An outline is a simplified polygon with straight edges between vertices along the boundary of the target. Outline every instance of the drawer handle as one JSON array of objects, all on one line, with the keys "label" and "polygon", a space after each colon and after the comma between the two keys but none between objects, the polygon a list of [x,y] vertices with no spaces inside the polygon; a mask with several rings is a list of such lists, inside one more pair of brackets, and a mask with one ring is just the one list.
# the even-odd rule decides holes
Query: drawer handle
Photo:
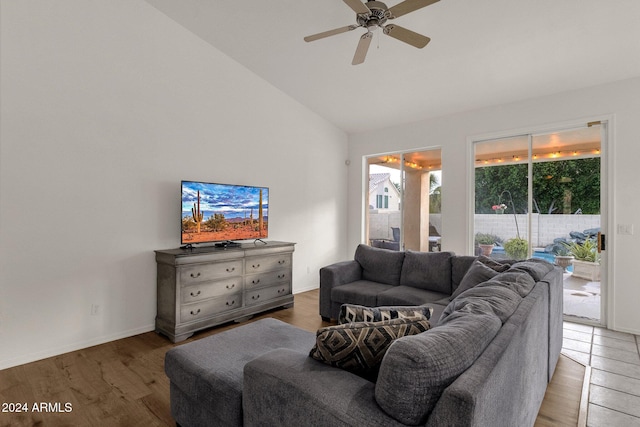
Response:
[{"label": "drawer handle", "polygon": [[235,286],[235,282],[234,284],[228,285],[226,285],[226,288],[229,289],[233,289]]},{"label": "drawer handle", "polygon": [[276,277],[279,279],[282,279],[286,277],[286,275],[284,274],[280,274]]},{"label": "drawer handle", "polygon": [[260,281],[260,279],[254,280],[256,279],[252,280],[252,284],[254,284],[254,285],[259,283]]},{"label": "drawer handle", "polygon": [[260,267],[260,264],[255,264],[251,266],[254,268],[255,269]]},{"label": "drawer handle", "polygon": [[279,289],[278,292],[278,294],[286,292],[286,290],[284,287],[283,289]]},{"label": "drawer handle", "polygon": [[260,298],[260,295],[259,294],[257,295],[252,296],[252,300],[256,300]]},{"label": "drawer handle", "polygon": [[281,265],[286,263],[286,260],[279,260],[278,263],[279,264]]},{"label": "drawer handle", "polygon": [[194,292],[192,292],[189,294],[193,297],[196,297],[200,295],[201,293],[201,292],[199,289],[194,295]]},{"label": "drawer handle", "polygon": [[235,305],[235,300],[231,301],[232,302],[227,301],[226,304],[227,306],[231,306]]},{"label": "drawer handle", "polygon": [[201,311],[201,309],[197,309],[195,312],[192,310],[191,309],[190,314],[195,316],[196,315],[200,313]]},{"label": "drawer handle", "polygon": [[233,268],[227,268],[226,271],[231,273],[232,272],[236,271],[235,270],[235,267],[231,267]]},{"label": "drawer handle", "polygon": [[199,272],[195,274],[193,273],[190,274],[190,277],[195,278],[196,278],[200,277],[201,273]]}]

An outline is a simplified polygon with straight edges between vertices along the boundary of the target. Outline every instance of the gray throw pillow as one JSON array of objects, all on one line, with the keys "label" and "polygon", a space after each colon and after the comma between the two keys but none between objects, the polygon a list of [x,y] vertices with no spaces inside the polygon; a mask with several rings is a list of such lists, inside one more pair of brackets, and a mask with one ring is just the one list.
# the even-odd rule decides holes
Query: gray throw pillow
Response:
[{"label": "gray throw pillow", "polygon": [[532,258],[527,260],[515,263],[511,266],[510,270],[514,272],[514,270],[527,272],[536,282],[541,280],[544,276],[554,268],[554,265],[544,260],[536,258]]},{"label": "gray throw pillow", "polygon": [[523,298],[529,294],[535,285],[535,282],[531,275],[519,270],[509,270],[509,271],[502,273],[487,281],[476,286],[478,287],[491,286],[502,286],[513,290],[519,294]]},{"label": "gray throw pillow", "polygon": [[477,259],[479,261],[492,269],[497,272],[503,272],[508,270],[516,261],[514,260],[502,260],[498,261],[492,258],[483,255],[479,255]]},{"label": "gray throw pillow", "polygon": [[461,314],[466,312],[479,313],[493,313],[500,319],[503,324],[514,312],[522,300],[522,297],[513,289],[495,284],[492,286],[488,286],[491,280],[466,291],[447,306],[440,317],[439,325],[449,322],[454,314]]},{"label": "gray throw pillow", "polygon": [[404,252],[392,251],[393,250],[381,249],[361,244],[357,247],[354,259],[362,266],[362,279],[390,285],[399,285],[402,266],[404,258]]},{"label": "gray throw pillow", "polygon": [[467,290],[472,288],[479,284],[491,279],[498,275],[498,272],[489,267],[478,260],[475,260],[450,298],[450,302],[459,296],[459,295]]}]

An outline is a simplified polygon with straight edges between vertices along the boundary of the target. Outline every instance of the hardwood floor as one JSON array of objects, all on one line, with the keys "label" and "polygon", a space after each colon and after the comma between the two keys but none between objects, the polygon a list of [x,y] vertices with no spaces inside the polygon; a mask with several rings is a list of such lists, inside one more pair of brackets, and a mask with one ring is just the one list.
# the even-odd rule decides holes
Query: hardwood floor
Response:
[{"label": "hardwood floor", "polygon": [[537,427],[577,426],[580,415],[583,383],[586,367],[566,356],[561,354],[552,380],[548,386],[535,425]]},{"label": "hardwood floor", "polygon": [[[164,354],[176,344],[153,332],[143,334],[0,371],[0,402],[8,412],[0,412],[0,426],[175,426],[169,408],[169,382],[164,373]],[[577,424],[584,366],[562,355],[554,377],[548,388],[535,426],[573,426]],[[318,290],[295,294],[294,308],[274,310],[255,317],[251,321],[266,317],[273,317],[310,331],[329,324],[322,321],[318,313]],[[243,325],[229,324],[199,333],[178,345]],[[16,403],[22,409],[26,402],[27,412],[17,412]]]}]

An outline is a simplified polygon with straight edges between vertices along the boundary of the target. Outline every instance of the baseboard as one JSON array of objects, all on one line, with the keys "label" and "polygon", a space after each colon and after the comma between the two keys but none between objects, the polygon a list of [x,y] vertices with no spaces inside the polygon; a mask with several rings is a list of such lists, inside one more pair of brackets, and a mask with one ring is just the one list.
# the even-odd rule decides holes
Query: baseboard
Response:
[{"label": "baseboard", "polygon": [[583,381],[578,420],[577,427],[586,427],[587,425],[588,408],[591,373],[591,366],[585,366],[585,372]]},{"label": "baseboard", "polygon": [[71,344],[21,356],[16,358],[0,361],[0,370],[6,369],[25,364],[71,352],[117,340],[148,332],[155,330],[155,324],[145,326],[121,332]]},{"label": "baseboard", "polygon": [[294,296],[296,294],[305,292],[317,289],[320,287],[317,285],[310,285],[305,287],[300,288],[296,288],[294,292],[293,291]]}]

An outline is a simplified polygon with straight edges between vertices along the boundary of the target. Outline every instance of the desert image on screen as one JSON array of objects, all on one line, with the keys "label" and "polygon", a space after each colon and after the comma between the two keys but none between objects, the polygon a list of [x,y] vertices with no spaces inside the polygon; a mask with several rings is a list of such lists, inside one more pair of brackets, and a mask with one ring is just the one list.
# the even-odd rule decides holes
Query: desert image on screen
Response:
[{"label": "desert image on screen", "polygon": [[268,188],[182,181],[182,243],[198,243],[220,241],[228,241],[266,238],[268,234]]}]

